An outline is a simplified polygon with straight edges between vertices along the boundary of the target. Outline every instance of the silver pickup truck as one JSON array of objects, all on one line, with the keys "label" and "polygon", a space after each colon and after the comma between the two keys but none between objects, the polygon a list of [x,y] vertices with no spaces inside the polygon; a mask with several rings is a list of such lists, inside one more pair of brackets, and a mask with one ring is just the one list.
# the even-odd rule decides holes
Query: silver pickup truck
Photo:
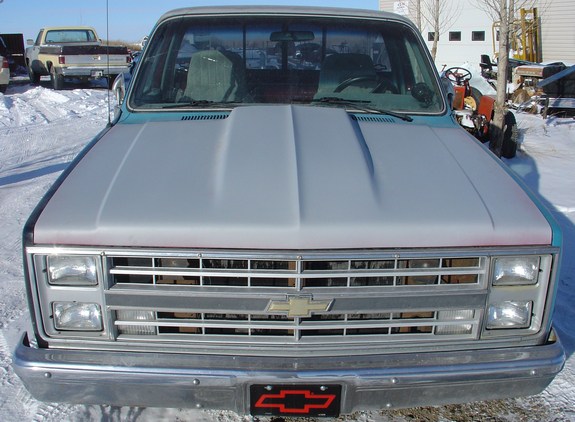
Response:
[{"label": "silver pickup truck", "polygon": [[26,49],[26,63],[31,83],[38,84],[42,75],[49,75],[54,89],[58,90],[64,88],[65,78],[71,77],[82,80],[97,79],[107,77],[111,85],[117,75],[129,71],[131,57],[126,46],[110,46],[102,44],[94,28],[88,27],[48,27],[40,30],[35,41],[30,39],[26,43],[31,46]]},{"label": "silver pickup truck", "polygon": [[561,249],[561,231],[547,210],[492,153],[459,126],[452,115],[447,94],[416,28],[402,17],[382,12],[298,7],[207,7],[175,10],[164,15],[154,28],[115,120],[72,163],[34,211],[24,229],[25,276],[31,313],[31,327],[13,353],[13,366],[31,393],[41,401],[121,405],[226,409],[251,415],[330,416],[362,410],[464,402],[540,393],[564,366],[564,350],[551,325]]}]

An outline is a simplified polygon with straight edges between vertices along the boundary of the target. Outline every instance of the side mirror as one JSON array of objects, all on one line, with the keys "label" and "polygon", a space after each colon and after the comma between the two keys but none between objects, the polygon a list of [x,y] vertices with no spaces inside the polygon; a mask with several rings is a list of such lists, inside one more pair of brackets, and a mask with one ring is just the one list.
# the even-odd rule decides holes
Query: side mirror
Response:
[{"label": "side mirror", "polygon": [[125,77],[124,73],[120,73],[115,79],[112,86],[112,91],[115,97],[116,101],[116,107],[120,107],[123,103],[126,91]]},{"label": "side mirror", "polygon": [[443,92],[450,108],[451,109],[453,109],[453,102],[455,94],[455,91],[452,83],[447,77],[443,76],[441,78],[441,83]]},{"label": "side mirror", "polygon": [[26,42],[27,45],[32,46],[34,45],[34,40],[32,39],[27,39]]}]

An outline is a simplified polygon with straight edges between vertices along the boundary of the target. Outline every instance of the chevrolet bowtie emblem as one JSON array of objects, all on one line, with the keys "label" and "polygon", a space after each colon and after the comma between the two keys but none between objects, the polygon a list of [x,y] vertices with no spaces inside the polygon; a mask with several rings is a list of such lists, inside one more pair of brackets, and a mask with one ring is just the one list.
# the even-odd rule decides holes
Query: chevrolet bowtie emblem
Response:
[{"label": "chevrolet bowtie emblem", "polygon": [[287,317],[309,317],[315,312],[325,312],[329,310],[334,300],[319,300],[315,301],[311,296],[288,296],[286,301],[272,300],[268,303],[266,311],[271,313],[278,312],[287,312]]}]

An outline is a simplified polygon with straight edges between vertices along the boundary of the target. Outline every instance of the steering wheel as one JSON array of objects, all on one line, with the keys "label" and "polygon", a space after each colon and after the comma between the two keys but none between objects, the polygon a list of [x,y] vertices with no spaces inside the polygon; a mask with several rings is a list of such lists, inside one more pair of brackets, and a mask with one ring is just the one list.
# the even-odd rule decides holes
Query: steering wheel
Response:
[{"label": "steering wheel", "polygon": [[452,67],[444,70],[444,76],[452,82],[458,84],[462,84],[469,81],[473,77],[470,71],[464,68],[460,67]]},{"label": "steering wheel", "polygon": [[365,75],[367,76],[362,76],[352,77],[345,80],[338,84],[336,88],[334,89],[334,93],[338,93],[342,91],[348,87],[355,84],[363,82],[370,82],[377,83],[376,76],[374,75]]},{"label": "steering wheel", "polygon": [[371,92],[372,93],[377,93],[389,91],[393,94],[398,94],[399,92],[397,88],[394,83],[386,79],[382,79]]}]

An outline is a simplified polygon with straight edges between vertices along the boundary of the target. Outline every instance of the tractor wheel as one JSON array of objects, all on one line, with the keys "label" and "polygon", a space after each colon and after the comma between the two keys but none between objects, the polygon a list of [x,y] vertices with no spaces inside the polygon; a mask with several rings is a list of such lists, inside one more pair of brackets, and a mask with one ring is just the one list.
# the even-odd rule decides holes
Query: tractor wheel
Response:
[{"label": "tractor wheel", "polygon": [[471,91],[470,96],[475,104],[474,108],[471,108],[475,111],[477,111],[479,107],[482,95],[482,93],[477,89],[473,87],[471,87]]}]

